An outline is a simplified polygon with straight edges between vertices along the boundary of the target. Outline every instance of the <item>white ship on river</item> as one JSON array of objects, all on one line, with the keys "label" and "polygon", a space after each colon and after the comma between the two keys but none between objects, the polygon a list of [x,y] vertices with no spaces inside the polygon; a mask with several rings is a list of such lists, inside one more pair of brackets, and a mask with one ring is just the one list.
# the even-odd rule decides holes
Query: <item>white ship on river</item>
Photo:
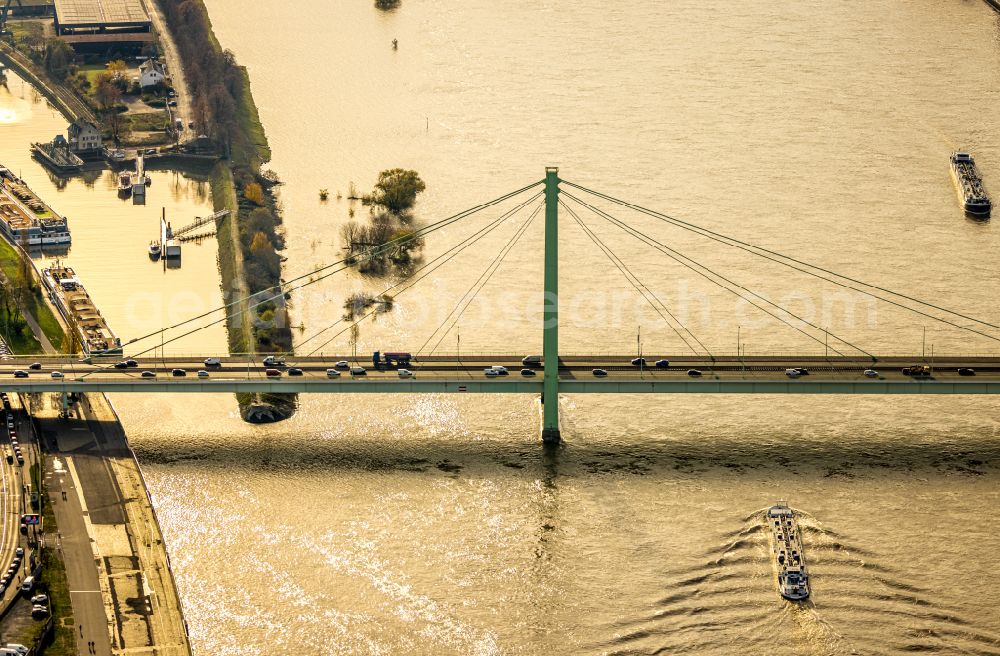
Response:
[{"label": "white ship on river", "polygon": [[49,295],[67,324],[77,330],[82,349],[86,355],[109,354],[118,354],[122,352],[121,341],[113,332],[72,269],[56,262],[53,266],[43,269],[42,278]]},{"label": "white ship on river", "polygon": [[57,214],[7,168],[0,166],[0,231],[6,239],[12,243],[23,247],[38,246],[44,247],[67,246],[72,242],[67,220]]}]

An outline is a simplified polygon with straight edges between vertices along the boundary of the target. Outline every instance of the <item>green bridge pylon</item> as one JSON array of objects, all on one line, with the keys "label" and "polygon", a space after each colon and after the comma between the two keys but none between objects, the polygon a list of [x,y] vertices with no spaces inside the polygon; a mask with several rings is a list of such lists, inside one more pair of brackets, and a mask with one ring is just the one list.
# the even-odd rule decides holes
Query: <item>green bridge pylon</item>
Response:
[{"label": "green bridge pylon", "polygon": [[558,167],[547,167],[545,181],[544,278],[543,344],[544,373],[542,402],[543,406],[542,429],[542,440],[546,443],[559,443],[561,438],[558,412],[559,396],[558,302],[558,216],[559,188]]}]

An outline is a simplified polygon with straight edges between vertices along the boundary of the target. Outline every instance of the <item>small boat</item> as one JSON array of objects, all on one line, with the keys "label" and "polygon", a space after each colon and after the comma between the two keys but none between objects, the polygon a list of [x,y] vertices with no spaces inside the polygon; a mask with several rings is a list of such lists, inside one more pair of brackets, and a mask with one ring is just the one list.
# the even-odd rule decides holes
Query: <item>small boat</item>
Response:
[{"label": "small boat", "polygon": [[161,254],[161,246],[159,242],[154,240],[149,243],[148,251],[150,258],[154,260],[158,260]]},{"label": "small boat", "polygon": [[319,195],[320,199],[324,201],[328,199],[329,194],[328,189],[324,188],[319,190]]},{"label": "small boat", "polygon": [[794,511],[782,501],[768,509],[767,516],[774,568],[776,572],[778,589],[782,597],[794,601],[804,600],[809,596],[808,577],[804,560],[801,536],[796,521]]},{"label": "small boat", "polygon": [[132,194],[132,186],[131,173],[128,171],[122,171],[119,175],[118,193],[119,197],[126,198]]},{"label": "small boat", "polygon": [[951,155],[951,171],[965,212],[971,216],[979,218],[989,218],[991,213],[991,200],[984,187],[980,173],[971,154],[962,152],[956,152]]}]

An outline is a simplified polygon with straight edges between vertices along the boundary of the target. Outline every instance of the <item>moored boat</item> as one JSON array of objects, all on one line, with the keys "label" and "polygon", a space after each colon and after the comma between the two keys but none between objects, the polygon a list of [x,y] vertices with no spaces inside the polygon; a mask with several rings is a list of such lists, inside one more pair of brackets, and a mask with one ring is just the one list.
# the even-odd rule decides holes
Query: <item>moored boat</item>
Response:
[{"label": "moored boat", "polygon": [[778,590],[782,597],[794,601],[803,600],[809,596],[808,577],[804,560],[802,542],[794,511],[782,501],[767,510],[767,519],[772,552],[772,557],[777,579]]},{"label": "moored boat", "polygon": [[131,172],[127,171],[122,171],[119,175],[118,194],[120,197],[127,198],[132,192],[132,187]]},{"label": "moored boat", "polygon": [[150,242],[148,249],[148,253],[151,259],[158,260],[161,254],[161,247],[159,242],[154,240]]},{"label": "moored boat", "polygon": [[955,152],[950,157],[952,175],[964,210],[969,215],[981,218],[987,218],[991,215],[992,202],[983,184],[982,179],[972,155],[964,152]]}]

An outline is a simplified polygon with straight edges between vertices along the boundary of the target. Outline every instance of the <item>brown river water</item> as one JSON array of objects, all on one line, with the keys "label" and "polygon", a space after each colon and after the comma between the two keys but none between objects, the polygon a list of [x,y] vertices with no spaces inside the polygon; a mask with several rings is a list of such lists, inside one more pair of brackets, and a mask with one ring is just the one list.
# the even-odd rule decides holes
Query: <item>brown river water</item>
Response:
[{"label": "brown river water", "polygon": [[[232,396],[115,396],[114,400],[150,484],[166,535],[196,654],[251,655],[292,647],[299,654],[850,654],[941,653],[1000,654],[1000,411],[1000,402],[987,397],[567,396],[560,401],[566,444],[553,453],[539,446],[537,400],[518,396],[305,396],[292,420],[264,427],[241,423]],[[428,185],[414,212],[426,224],[541,178],[546,165],[559,165],[561,177],[998,324],[998,224],[964,218],[948,173],[948,153],[962,147],[976,154],[988,189],[1000,195],[1000,17],[981,2],[780,2],[718,6],[686,0],[671,3],[403,2],[395,12],[380,13],[368,2],[207,0],[217,36],[246,65],[282,180],[289,278],[341,257],[340,224],[367,211],[336,195],[371,188],[380,169],[416,168]],[[25,148],[61,129],[63,122],[16,79],[0,92],[0,157],[73,222],[74,245],[68,257],[115,328],[126,339],[148,332],[152,317],[188,315],[219,300],[214,243],[186,246],[181,270],[165,271],[143,259],[161,205],[180,220],[207,211],[206,186],[176,174],[155,174],[149,206],[140,211],[120,202],[105,179],[57,188]],[[834,335],[878,353],[1000,353],[995,342],[810,279],[622,209],[603,205],[617,217],[803,316]],[[565,213],[560,242],[563,352],[634,353],[638,337],[644,353],[682,355],[686,348]],[[585,212],[579,214],[712,351],[824,353],[822,330],[807,339]],[[437,351],[531,353],[540,348],[541,224],[536,220]],[[394,311],[362,325],[357,351],[419,349],[517,228],[511,221],[397,298]],[[336,321],[347,293],[383,290],[397,279],[336,275],[292,295],[299,352],[348,353],[352,346]],[[777,596],[760,512],[781,498],[801,511],[813,595],[801,605]],[[431,259],[499,213],[494,210],[428,236],[424,258]],[[225,337],[218,328],[167,347],[182,352],[221,350]]]}]

